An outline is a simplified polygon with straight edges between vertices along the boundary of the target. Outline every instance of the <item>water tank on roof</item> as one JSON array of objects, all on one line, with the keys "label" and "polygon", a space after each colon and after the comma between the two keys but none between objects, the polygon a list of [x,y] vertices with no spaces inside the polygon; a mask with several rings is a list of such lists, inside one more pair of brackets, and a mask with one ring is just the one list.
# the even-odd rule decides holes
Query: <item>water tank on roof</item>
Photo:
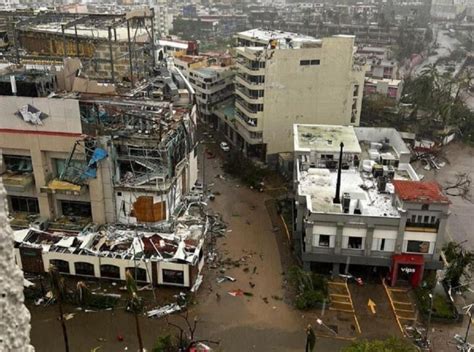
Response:
[{"label": "water tank on roof", "polygon": [[349,193],[343,193],[342,204],[344,214],[345,213],[349,213],[350,205],[351,198]]}]

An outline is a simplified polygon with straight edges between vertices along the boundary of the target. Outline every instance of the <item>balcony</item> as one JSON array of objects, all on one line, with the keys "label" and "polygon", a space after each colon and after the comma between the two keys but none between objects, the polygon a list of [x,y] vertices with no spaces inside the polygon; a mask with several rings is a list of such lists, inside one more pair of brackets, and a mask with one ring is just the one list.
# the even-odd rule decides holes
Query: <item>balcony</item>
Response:
[{"label": "balcony", "polygon": [[[235,77],[235,82],[240,84],[250,89],[263,89],[264,87],[264,78],[263,78],[263,82],[261,78],[260,81],[252,80],[243,74],[242,73],[238,73]],[[254,76],[257,77],[261,77],[263,76]]]},{"label": "balcony", "polygon": [[405,231],[422,232],[437,233],[439,229],[439,220],[434,223],[423,223],[407,221],[405,227]]},{"label": "balcony", "polygon": [[7,171],[1,175],[2,179],[3,179],[3,183],[7,191],[13,191],[24,192],[31,188],[34,183],[34,178],[33,173],[29,172],[23,173],[14,172],[10,171]]},{"label": "balcony", "polygon": [[243,64],[239,62],[237,62],[236,66],[238,70],[252,76],[260,76],[265,74],[265,69],[263,68],[257,67],[253,65],[246,63],[248,64]]},{"label": "balcony", "polygon": [[[235,88],[235,93],[244,100],[249,103],[256,104],[263,104],[263,96],[258,96],[258,94],[259,90],[251,90],[239,84],[237,84]],[[262,93],[263,95],[263,89],[262,91],[261,95]]]},{"label": "balcony", "polygon": [[237,108],[245,115],[249,118],[252,119],[257,119],[262,116],[262,112],[249,107],[249,104],[244,101],[240,99],[236,99],[235,103]]},{"label": "balcony", "polygon": [[246,130],[256,132],[261,132],[261,127],[259,127],[258,119],[247,116],[247,114],[243,113],[239,110],[238,106],[236,106],[235,112],[235,116],[237,117],[236,121]]},{"label": "balcony", "polygon": [[57,194],[55,193],[62,194],[78,196],[83,194],[87,192],[88,187],[85,185],[78,185],[65,181],[59,180],[58,178],[54,178],[48,182],[46,186],[39,187],[42,193]]}]

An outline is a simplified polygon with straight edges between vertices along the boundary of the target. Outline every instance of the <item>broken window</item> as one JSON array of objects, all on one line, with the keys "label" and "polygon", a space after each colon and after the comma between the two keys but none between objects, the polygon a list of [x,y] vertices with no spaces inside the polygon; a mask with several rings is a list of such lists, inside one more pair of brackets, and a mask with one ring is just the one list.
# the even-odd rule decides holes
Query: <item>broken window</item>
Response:
[{"label": "broken window", "polygon": [[95,276],[94,265],[90,263],[82,262],[76,262],[75,264],[74,262],[76,276],[77,275],[94,276]]},{"label": "broken window", "polygon": [[68,164],[67,174],[66,176],[66,171],[65,173],[67,160],[65,159],[53,159],[54,166],[56,171],[56,177],[60,177],[60,176],[64,175],[66,179],[70,179],[80,177],[86,168],[87,166],[86,162],[81,160],[70,160]]},{"label": "broken window", "polygon": [[38,214],[39,212],[39,204],[37,199],[35,198],[29,197],[25,197],[9,196],[10,211],[13,212],[22,212],[32,214]]},{"label": "broken window", "polygon": [[318,59],[314,59],[310,61],[310,65],[320,65],[320,60]]},{"label": "broken window", "polygon": [[171,283],[184,285],[184,271],[181,270],[163,269],[162,270],[163,283]]},{"label": "broken window", "polygon": [[105,265],[105,264],[100,266],[100,271],[101,277],[107,278],[111,278],[120,279],[120,269],[118,266],[112,265]]},{"label": "broken window", "polygon": [[300,60],[300,64],[301,66],[305,66],[310,65],[310,60]]},{"label": "broken window", "polygon": [[410,240],[408,241],[407,242],[407,247],[406,251],[408,252],[419,253],[429,253],[429,251],[430,243],[425,241],[418,241]]},{"label": "broken window", "polygon": [[147,280],[147,274],[146,270],[142,268],[133,267],[129,267],[125,270],[128,271],[134,279],[135,281],[139,281],[146,282]]},{"label": "broken window", "polygon": [[57,268],[58,272],[63,273],[69,274],[70,273],[69,264],[67,261],[56,259],[52,259],[54,260],[50,260],[50,264]]},{"label": "broken window", "polygon": [[319,241],[318,245],[321,247],[329,247],[330,245],[330,236],[328,235],[319,235]]},{"label": "broken window", "polygon": [[92,215],[91,208],[91,204],[87,202],[79,202],[75,201],[61,200],[60,202],[61,212],[63,216],[80,217],[85,217],[83,218],[91,217]]},{"label": "broken window", "polygon": [[349,237],[348,240],[348,248],[353,249],[362,249],[362,238],[360,237]]},{"label": "broken window", "polygon": [[31,157],[29,156],[4,155],[3,155],[4,163],[7,170],[13,172],[30,173],[33,171]]},{"label": "broken window", "polygon": [[359,93],[359,85],[354,85],[353,90],[353,97],[358,97]]}]

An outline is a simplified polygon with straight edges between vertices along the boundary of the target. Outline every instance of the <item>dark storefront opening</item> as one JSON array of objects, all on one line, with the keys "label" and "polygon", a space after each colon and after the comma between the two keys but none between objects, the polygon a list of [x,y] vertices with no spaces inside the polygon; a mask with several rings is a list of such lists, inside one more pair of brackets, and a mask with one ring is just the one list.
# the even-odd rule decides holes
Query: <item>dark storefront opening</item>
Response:
[{"label": "dark storefront opening", "polygon": [[77,262],[74,264],[75,268],[76,275],[95,276],[94,267],[94,265],[89,263],[83,262]]},{"label": "dark storefront opening", "polygon": [[120,269],[118,266],[110,265],[101,265],[100,268],[101,277],[108,278],[120,279]]},{"label": "dark storefront opening", "polygon": [[147,274],[146,270],[142,268],[129,267],[125,269],[130,272],[131,276],[133,277],[135,281],[139,281],[146,282],[147,280]]},{"label": "dark storefront opening", "polygon": [[163,269],[162,268],[163,282],[165,283],[184,284],[184,271],[179,270]]},{"label": "dark storefront opening", "polygon": [[57,268],[57,270],[61,273],[70,274],[70,271],[69,264],[67,261],[56,259],[52,260],[50,260],[50,264]]}]

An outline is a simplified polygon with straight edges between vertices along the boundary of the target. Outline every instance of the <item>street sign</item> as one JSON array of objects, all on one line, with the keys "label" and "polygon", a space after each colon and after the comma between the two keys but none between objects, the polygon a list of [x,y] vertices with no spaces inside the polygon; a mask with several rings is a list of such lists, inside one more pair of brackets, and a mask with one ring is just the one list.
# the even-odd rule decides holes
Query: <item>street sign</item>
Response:
[{"label": "street sign", "polygon": [[369,297],[368,303],[369,304],[367,304],[372,313],[372,314],[376,314],[376,305],[374,301],[372,301]]}]

